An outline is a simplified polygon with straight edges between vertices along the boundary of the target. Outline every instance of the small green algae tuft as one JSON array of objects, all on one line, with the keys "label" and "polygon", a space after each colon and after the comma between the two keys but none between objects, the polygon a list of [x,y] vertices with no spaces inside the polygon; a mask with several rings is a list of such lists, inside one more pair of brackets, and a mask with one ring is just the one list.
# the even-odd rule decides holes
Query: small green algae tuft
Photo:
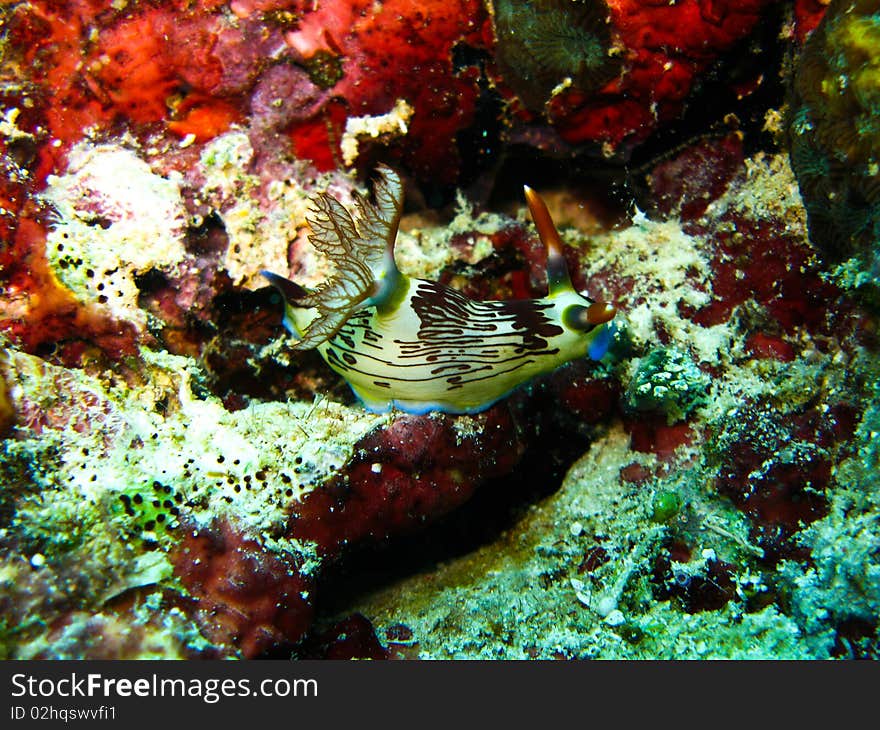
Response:
[{"label": "small green algae tuft", "polygon": [[667,490],[662,490],[655,492],[652,501],[652,519],[656,522],[662,523],[670,520],[678,514],[682,506],[682,502],[680,497],[675,491]]},{"label": "small green algae tuft", "polygon": [[700,370],[686,351],[673,347],[654,349],[640,360],[625,395],[626,406],[635,411],[664,412],[670,425],[685,419],[699,406],[707,402],[709,376]]}]

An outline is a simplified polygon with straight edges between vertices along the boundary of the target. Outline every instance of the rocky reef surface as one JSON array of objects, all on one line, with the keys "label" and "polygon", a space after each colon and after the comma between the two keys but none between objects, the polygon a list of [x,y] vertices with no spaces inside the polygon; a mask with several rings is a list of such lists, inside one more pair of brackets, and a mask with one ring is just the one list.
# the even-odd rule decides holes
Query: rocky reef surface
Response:
[{"label": "rocky reef surface", "polygon": [[[31,1],[3,6],[0,55],[0,656],[11,658],[369,657],[374,658],[876,658],[880,651],[880,408],[876,287],[879,5],[871,2],[650,2],[646,0],[489,2],[218,0],[112,3]],[[379,161],[395,166],[407,182],[407,204],[396,251],[401,270],[487,300],[543,296],[545,254],[520,200],[519,185],[538,187],[558,224],[575,285],[619,308],[617,337],[601,363],[571,362],[476,416],[369,414],[316,354],[291,351],[279,297],[258,274],[264,268],[314,286],[331,271],[308,241],[309,198],[324,191],[348,205]]]}]

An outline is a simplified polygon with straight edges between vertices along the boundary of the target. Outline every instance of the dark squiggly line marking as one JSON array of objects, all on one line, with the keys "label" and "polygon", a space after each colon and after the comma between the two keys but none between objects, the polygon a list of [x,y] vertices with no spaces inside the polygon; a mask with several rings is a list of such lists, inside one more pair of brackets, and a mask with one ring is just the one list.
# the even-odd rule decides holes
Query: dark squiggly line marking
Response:
[{"label": "dark squiggly line marking", "polygon": [[[547,339],[565,331],[543,313],[553,305],[524,299],[512,302],[473,302],[457,292],[450,291],[430,282],[419,282],[410,303],[420,323],[416,341],[393,340],[400,350],[398,357],[409,362],[392,361],[363,351],[353,351],[357,330],[361,335],[360,347],[367,346],[379,352],[386,350],[382,345],[384,336],[373,330],[370,324],[374,310],[364,310],[351,318],[331,344],[343,353],[341,360],[333,348],[328,348],[327,357],[337,369],[346,372],[355,372],[371,378],[381,377],[400,382],[446,381],[448,390],[460,389],[463,385],[504,375],[534,363],[539,356],[552,356],[559,352],[558,348],[549,348]],[[427,377],[397,376],[349,366],[357,364],[357,357],[364,358],[391,372],[423,368],[431,374]],[[373,380],[379,387],[390,387],[386,380]],[[514,331],[498,331],[501,325],[508,325]],[[450,370],[459,372],[450,376]]]}]

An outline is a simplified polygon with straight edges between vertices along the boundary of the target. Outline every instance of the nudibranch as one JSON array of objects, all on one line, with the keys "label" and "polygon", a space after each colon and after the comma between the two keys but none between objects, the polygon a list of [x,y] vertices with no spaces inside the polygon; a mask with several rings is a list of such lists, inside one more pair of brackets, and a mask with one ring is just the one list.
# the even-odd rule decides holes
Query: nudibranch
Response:
[{"label": "nudibranch", "polygon": [[403,200],[403,186],[397,173],[381,165],[372,201],[355,194],[356,217],[352,217],[339,201],[326,193],[316,197],[310,221],[310,242],[336,265],[334,274],[313,291],[275,274],[262,272],[285,298],[284,326],[299,338],[294,349],[317,349],[331,368],[343,376],[367,409],[381,413],[394,407],[415,414],[434,410],[458,414],[482,411],[531,379],[587,354],[598,361],[610,344],[615,307],[606,303],[596,302],[575,292],[563,255],[561,240],[543,200],[529,187],[524,188],[528,206],[547,253],[548,296],[538,300],[475,301],[440,283],[411,278],[399,271],[393,257]]}]

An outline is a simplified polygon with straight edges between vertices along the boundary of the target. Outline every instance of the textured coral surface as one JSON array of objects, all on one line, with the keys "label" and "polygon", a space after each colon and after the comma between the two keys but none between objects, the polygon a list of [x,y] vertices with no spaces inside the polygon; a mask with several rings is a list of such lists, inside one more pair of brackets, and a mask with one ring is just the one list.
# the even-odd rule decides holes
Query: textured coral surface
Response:
[{"label": "textured coral surface", "polygon": [[726,2],[694,0],[672,3],[645,2],[641,0],[610,0],[608,4],[616,51],[623,58],[621,75],[598,95],[587,95],[575,88],[553,99],[551,115],[565,140],[572,143],[593,142],[605,143],[614,149],[624,142],[628,145],[642,141],[660,124],[680,114],[694,85],[707,68],[749,35],[769,2],[765,0]]},{"label": "textured coral surface", "polygon": [[858,3],[833,2],[813,35],[805,43],[802,60],[795,76],[790,128],[793,165],[803,192],[813,240],[829,261],[837,264],[837,278],[860,286],[869,297],[877,301],[880,288],[880,263],[876,247],[880,229],[880,61],[876,53],[880,37],[880,3],[866,1]]},{"label": "textured coral surface", "polygon": [[[865,295],[879,259],[868,229],[876,187],[877,3],[681,1],[524,2],[529,22],[513,23],[510,2],[223,0],[113,3],[32,1],[4,5],[0,42],[0,656],[19,658],[723,658],[876,658],[880,650],[880,405],[876,299]],[[281,300],[259,275],[263,268],[316,287],[333,269],[308,242],[310,197],[324,191],[349,206],[379,161],[394,165],[406,182],[407,201],[395,254],[400,269],[482,299],[544,296],[546,255],[521,202],[522,183],[540,188],[558,225],[574,283],[618,308],[616,337],[602,362],[570,362],[475,416],[369,414],[316,353],[294,351],[282,324]],[[835,239],[844,207],[869,221]]]}]

